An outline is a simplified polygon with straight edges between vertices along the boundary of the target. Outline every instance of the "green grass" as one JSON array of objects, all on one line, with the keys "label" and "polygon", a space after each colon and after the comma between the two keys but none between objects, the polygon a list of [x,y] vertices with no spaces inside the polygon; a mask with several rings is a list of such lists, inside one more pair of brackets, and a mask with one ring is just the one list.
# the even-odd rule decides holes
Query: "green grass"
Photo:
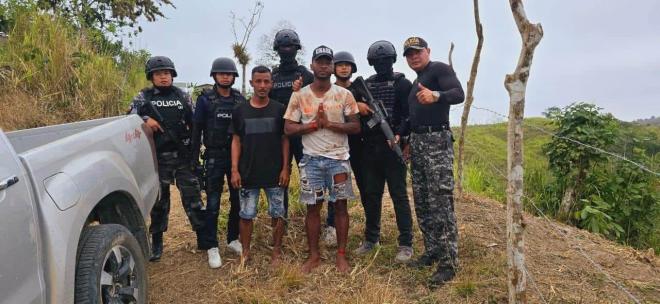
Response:
[{"label": "green grass", "polygon": [[[466,191],[486,196],[501,201],[505,201],[506,197],[507,128],[507,123],[496,123],[498,124],[469,126],[466,133],[464,187]],[[524,185],[526,194],[534,198],[538,198],[545,187],[553,178],[548,169],[548,162],[542,150],[542,146],[550,141],[551,137],[537,129],[539,128],[550,131],[553,129],[550,121],[544,118],[527,118],[523,129],[524,135]],[[458,143],[456,142],[454,151],[458,151]]]}]

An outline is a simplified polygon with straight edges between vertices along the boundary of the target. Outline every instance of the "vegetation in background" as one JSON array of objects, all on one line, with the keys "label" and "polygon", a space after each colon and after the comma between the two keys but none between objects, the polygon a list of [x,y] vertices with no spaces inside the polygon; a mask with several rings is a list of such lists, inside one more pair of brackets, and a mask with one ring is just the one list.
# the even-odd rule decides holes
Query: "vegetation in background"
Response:
[{"label": "vegetation in background", "polygon": [[[605,236],[616,241],[642,249],[653,248],[660,252],[660,179],[628,162],[608,156],[565,139],[550,136],[544,130],[577,140],[623,156],[648,167],[656,173],[660,168],[658,161],[660,126],[644,126],[620,122],[591,104],[575,104],[564,109],[552,108],[545,113],[549,118],[529,118],[525,120],[524,135],[525,145],[524,152],[526,209],[531,213],[540,214],[539,210],[551,217],[560,217],[560,207],[568,186],[575,187],[574,204],[564,220],[571,224]],[[466,142],[466,167],[464,184],[466,191],[480,194],[502,201],[506,199],[506,123],[478,126],[467,126],[470,140]],[[583,181],[577,178],[578,170],[583,170]]]},{"label": "vegetation in background", "polygon": [[98,29],[78,28],[71,19],[42,10],[36,1],[9,1],[0,4],[0,12],[2,23],[8,30],[9,38],[0,45],[0,90],[4,91],[0,99],[0,127],[6,130],[30,128],[60,123],[117,115],[125,112],[132,96],[147,83],[142,69],[149,55],[146,51],[129,51],[107,39]]}]

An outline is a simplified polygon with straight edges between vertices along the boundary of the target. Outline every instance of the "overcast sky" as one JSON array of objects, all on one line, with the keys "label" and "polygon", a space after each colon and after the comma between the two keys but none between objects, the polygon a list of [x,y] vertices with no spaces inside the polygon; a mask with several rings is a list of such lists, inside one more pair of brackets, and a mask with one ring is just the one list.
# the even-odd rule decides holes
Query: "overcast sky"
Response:
[{"label": "overcast sky", "polygon": [[[563,106],[579,101],[593,102],[624,121],[660,115],[660,17],[660,0],[621,1],[589,0],[571,1],[563,0],[543,1],[525,1],[528,18],[533,22],[541,22],[545,35],[536,51],[528,85],[525,116],[540,116],[542,111],[551,106]],[[309,57],[313,48],[324,43],[337,51],[349,51],[357,58],[358,75],[368,76],[374,73],[365,58],[370,43],[383,39],[391,41],[397,47],[398,57],[394,68],[412,80],[416,77],[401,55],[403,42],[410,35],[419,35],[429,42],[432,60],[447,62],[449,44],[453,41],[456,45],[453,56],[454,68],[465,89],[476,44],[472,1],[465,0],[425,1],[340,1],[285,1],[265,0],[262,18],[247,49],[257,58],[260,35],[270,33],[279,20],[287,20],[295,26]],[[172,0],[177,7],[163,9],[167,18],[153,23],[142,22],[143,33],[132,41],[135,48],[144,48],[153,54],[170,56],[174,60],[179,76],[176,81],[210,83],[208,75],[212,59],[232,55],[230,46],[234,40],[230,25],[230,10],[241,16],[247,16],[254,3],[249,1],[230,1]],[[513,72],[520,50],[521,40],[506,0],[481,0],[480,9],[485,39],[475,90],[475,105],[507,114],[509,98],[503,84],[505,74]],[[493,114],[474,109],[470,123],[486,123],[502,120]],[[459,121],[460,111],[452,111],[452,124]]]}]

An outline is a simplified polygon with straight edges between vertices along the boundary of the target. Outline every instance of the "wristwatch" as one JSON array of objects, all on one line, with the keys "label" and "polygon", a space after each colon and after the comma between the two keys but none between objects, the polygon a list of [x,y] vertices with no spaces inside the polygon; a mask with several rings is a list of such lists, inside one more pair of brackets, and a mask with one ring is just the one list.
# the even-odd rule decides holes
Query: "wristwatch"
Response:
[{"label": "wristwatch", "polygon": [[432,91],[432,95],[434,98],[435,99],[434,102],[437,102],[439,100],[440,96],[440,92],[438,91]]}]

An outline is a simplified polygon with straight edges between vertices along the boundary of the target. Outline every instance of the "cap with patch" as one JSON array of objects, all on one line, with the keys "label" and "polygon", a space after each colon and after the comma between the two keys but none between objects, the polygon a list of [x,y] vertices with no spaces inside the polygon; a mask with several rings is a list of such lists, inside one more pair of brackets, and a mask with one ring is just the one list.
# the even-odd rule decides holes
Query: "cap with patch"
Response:
[{"label": "cap with patch", "polygon": [[326,46],[322,45],[313,50],[313,54],[312,61],[313,61],[321,57],[327,57],[333,60],[333,53],[332,49]]},{"label": "cap with patch", "polygon": [[403,56],[405,57],[407,54],[408,50],[412,49],[416,49],[419,50],[427,48],[428,46],[427,42],[423,39],[423,38],[414,36],[409,38],[404,42],[404,49]]}]

